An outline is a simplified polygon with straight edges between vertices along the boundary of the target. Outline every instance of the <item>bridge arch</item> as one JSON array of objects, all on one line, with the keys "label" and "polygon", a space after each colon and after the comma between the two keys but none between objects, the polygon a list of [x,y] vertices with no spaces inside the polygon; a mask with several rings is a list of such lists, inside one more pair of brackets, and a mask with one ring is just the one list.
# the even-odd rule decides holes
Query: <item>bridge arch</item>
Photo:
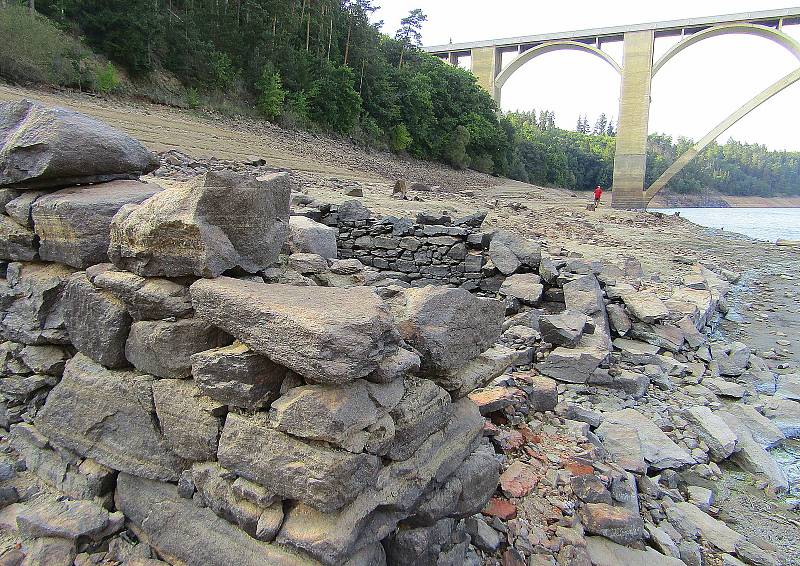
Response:
[{"label": "bridge arch", "polygon": [[524,65],[535,58],[550,52],[568,50],[585,52],[590,54],[599,58],[608,64],[621,76],[622,74],[622,69],[618,63],[610,55],[591,45],[575,41],[554,41],[541,44],[534,47],[523,52],[506,66],[494,79],[495,100],[500,104],[501,89],[511,76]]},{"label": "bridge arch", "polygon": [[[783,77],[762,91],[731,114],[676,160],[645,192],[645,204],[649,201],[661,190],[690,162],[710,144],[739,121],[765,102],[800,80],[800,67]],[[740,35],[751,35],[765,38],[778,44],[794,55],[800,63],[800,42],[780,30],[761,25],[736,23],[720,25],[705,29],[687,37],[670,48],[653,66],[652,77],[669,61],[686,48],[712,37],[735,34]]]}]

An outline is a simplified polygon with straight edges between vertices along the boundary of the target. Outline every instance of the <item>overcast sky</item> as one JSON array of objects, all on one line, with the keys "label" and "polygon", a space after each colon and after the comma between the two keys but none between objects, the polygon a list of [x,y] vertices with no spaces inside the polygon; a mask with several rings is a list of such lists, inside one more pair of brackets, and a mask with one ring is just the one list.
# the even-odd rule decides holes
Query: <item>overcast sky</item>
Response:
[{"label": "overcast sky", "polygon": [[[652,2],[645,0],[561,0],[554,2],[525,0],[377,0],[384,5],[375,15],[375,20],[384,20],[384,31],[393,36],[401,18],[414,8],[421,8],[429,18],[422,31],[424,45],[433,45],[591,28],[790,7],[797,5],[799,0],[671,0],[667,2]],[[787,50],[763,38],[747,36],[723,36],[706,40],[684,51],[669,62],[653,80],[650,131],[700,138],[737,108],[800,64]],[[559,127],[573,129],[580,114],[587,114],[592,124],[601,112],[616,117],[618,112],[619,78],[609,65],[596,58],[580,52],[557,52],[542,56],[524,65],[503,87],[502,110],[549,109],[555,111]],[[800,150],[800,83],[796,83],[754,111],[722,136],[721,143],[731,137],[743,141],[763,143],[774,149]],[[621,63],[621,44],[604,44],[604,49]],[[673,39],[659,39],[656,43],[656,58],[668,48]],[[784,30],[800,41],[800,26],[790,26]]]}]

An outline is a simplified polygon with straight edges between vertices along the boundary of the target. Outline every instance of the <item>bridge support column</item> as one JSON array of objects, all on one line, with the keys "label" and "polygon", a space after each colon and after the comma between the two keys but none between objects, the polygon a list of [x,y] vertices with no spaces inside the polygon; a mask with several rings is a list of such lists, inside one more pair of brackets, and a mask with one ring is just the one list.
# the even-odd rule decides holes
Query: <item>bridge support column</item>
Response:
[{"label": "bridge support column", "polygon": [[471,70],[478,80],[478,84],[486,90],[500,107],[500,89],[497,85],[496,78],[500,72],[502,63],[500,55],[495,47],[481,47],[471,49]]},{"label": "bridge support column", "polygon": [[644,209],[647,205],[644,191],[647,142],[652,77],[653,71],[654,31],[644,31],[628,32],[624,34],[624,56],[620,100],[619,120],[616,141],[616,153],[614,165],[612,203],[613,208]]}]

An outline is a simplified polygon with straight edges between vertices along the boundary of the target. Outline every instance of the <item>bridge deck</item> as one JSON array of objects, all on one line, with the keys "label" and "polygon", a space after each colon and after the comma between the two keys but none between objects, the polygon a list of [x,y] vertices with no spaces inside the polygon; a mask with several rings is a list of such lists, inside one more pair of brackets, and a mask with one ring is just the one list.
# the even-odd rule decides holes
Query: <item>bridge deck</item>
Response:
[{"label": "bridge deck", "polygon": [[679,35],[685,30],[697,31],[702,28],[729,23],[758,23],[777,26],[781,20],[784,25],[800,24],[800,7],[714,16],[601,28],[590,29],[490,40],[423,47],[424,51],[436,54],[467,52],[475,48],[490,47],[515,49],[522,45],[537,44],[550,41],[571,40],[576,41],[589,40],[593,43],[597,41],[621,41],[624,33],[634,31],[655,30],[657,36]]}]

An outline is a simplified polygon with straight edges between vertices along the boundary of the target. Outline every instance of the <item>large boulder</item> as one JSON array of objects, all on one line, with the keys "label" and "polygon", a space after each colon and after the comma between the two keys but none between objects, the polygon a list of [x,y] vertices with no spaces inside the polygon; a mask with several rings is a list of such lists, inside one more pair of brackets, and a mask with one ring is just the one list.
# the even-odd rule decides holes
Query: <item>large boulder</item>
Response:
[{"label": "large boulder", "polygon": [[397,328],[384,302],[369,288],[356,287],[347,289],[313,287],[300,287],[278,284],[267,285],[223,277],[213,280],[201,280],[194,283],[190,290],[197,317],[228,332],[255,351],[296,372],[311,382],[333,384],[350,382],[380,371],[380,365],[399,353]]},{"label": "large boulder", "polygon": [[566,283],[563,286],[564,298],[567,308],[588,315],[592,315],[605,309],[603,297],[603,293],[595,276],[593,275],[584,275]]},{"label": "large boulder", "polygon": [[42,188],[101,182],[117,179],[131,179],[155,170],[159,165],[159,159],[139,142],[123,132],[104,123],[77,112],[62,108],[49,108],[35,102],[20,100],[15,102],[0,103],[0,186],[17,186],[21,188]]},{"label": "large boulder", "polygon": [[266,564],[277,566],[310,566],[311,562],[305,558],[278,547],[257,541],[238,527],[219,517],[210,508],[197,506],[192,500],[181,498],[175,485],[150,480],[123,473],[119,477],[115,494],[115,506],[123,512],[137,536],[156,550],[160,556],[174,564],[226,564],[241,566],[262,566]]},{"label": "large boulder", "polygon": [[291,216],[289,220],[289,233],[288,246],[290,253],[309,253],[319,255],[326,259],[337,259],[337,230],[312,220],[305,216]]},{"label": "large boulder", "polygon": [[283,173],[257,178],[228,171],[208,173],[189,186],[162,191],[141,205],[125,205],[112,220],[109,256],[114,264],[142,276],[173,276],[194,275],[204,277],[216,277],[235,266],[254,273],[275,263],[288,234],[290,184],[288,174]]},{"label": "large boulder", "polygon": [[591,346],[573,348],[559,347],[550,352],[545,360],[536,365],[537,370],[544,375],[568,383],[586,383],[601,364],[609,358],[609,352],[603,349]]},{"label": "large boulder", "polygon": [[32,219],[40,242],[39,253],[42,260],[57,262],[80,268],[108,261],[111,221],[115,214],[126,204],[139,204],[162,190],[158,185],[133,181],[115,181],[95,185],[63,189],[37,199],[32,206]]},{"label": "large boulder", "polygon": [[505,310],[503,303],[495,300],[478,298],[464,289],[427,286],[420,288],[406,289],[393,298],[391,307],[399,326],[402,337],[420,353],[423,371],[436,374],[457,370],[495,344],[500,336]]},{"label": "large boulder", "polygon": [[227,417],[219,443],[218,459],[222,466],[249,480],[262,485],[272,492],[285,498],[299,500],[325,513],[330,513],[355,499],[361,491],[374,482],[380,468],[379,457],[363,453],[357,454],[320,445],[312,445],[268,426],[266,421],[258,416],[248,417],[232,413]]},{"label": "large boulder", "polygon": [[191,372],[195,381],[202,392],[212,398],[225,404],[248,409],[259,409],[267,407],[278,395],[280,387],[287,373],[287,369],[273,362],[266,357],[251,350],[243,344],[237,343],[229,346],[208,350],[191,355]]},{"label": "large boulder", "polygon": [[176,321],[140,321],[132,323],[125,347],[125,356],[138,370],[163,378],[188,378],[191,374],[192,363],[191,355],[214,348],[227,345],[232,341],[228,335],[198,319],[181,319]]},{"label": "large boulder", "polygon": [[586,315],[576,311],[566,310],[560,313],[548,315],[542,315],[539,319],[539,329],[543,340],[557,346],[562,346],[573,348],[577,345],[589,321]]},{"label": "large boulder", "polygon": [[712,412],[707,406],[692,406],[683,413],[687,420],[696,426],[699,438],[708,446],[711,458],[716,461],[720,461],[729,457],[736,450],[737,436],[720,416]]},{"label": "large boulder", "polygon": [[517,355],[516,351],[505,346],[497,345],[487,350],[460,368],[435,377],[436,383],[451,393],[454,398],[460,398],[467,395],[477,388],[486,386],[495,378],[503,374],[513,363]]},{"label": "large boulder", "polygon": [[89,281],[82,271],[71,276],[64,295],[66,307],[65,319],[71,342],[80,351],[99,363],[110,368],[119,368],[129,365],[125,355],[125,345],[131,326],[131,318],[124,305],[121,301],[108,292],[98,289]]},{"label": "large boulder", "polygon": [[67,363],[62,380],[50,393],[44,406],[36,418],[36,426],[54,444],[71,450],[84,457],[92,458],[113,469],[153,479],[168,481],[176,481],[185,465],[170,449],[159,427],[152,392],[154,377],[133,372],[108,370],[79,353]]},{"label": "large boulder", "polygon": [[630,314],[636,319],[642,322],[650,324],[660,321],[668,317],[669,313],[667,307],[661,299],[651,292],[643,291],[623,293],[622,298],[625,305]]},{"label": "large boulder", "polygon": [[544,289],[539,275],[532,273],[525,273],[512,275],[505,279],[499,290],[500,294],[517,299],[527,305],[535,305],[541,300]]},{"label": "large boulder", "polygon": [[541,258],[541,244],[535,240],[529,240],[510,232],[498,230],[492,237],[489,247],[489,257],[500,272],[504,275],[510,275],[522,267],[527,268],[532,271],[537,271]]},{"label": "large boulder", "polygon": [[4,306],[0,312],[0,332],[6,339],[31,345],[50,344],[66,344],[70,342],[65,323],[65,304],[63,296],[68,280],[74,269],[58,264],[30,263],[11,263],[7,270],[7,286],[0,287],[0,305]]}]

